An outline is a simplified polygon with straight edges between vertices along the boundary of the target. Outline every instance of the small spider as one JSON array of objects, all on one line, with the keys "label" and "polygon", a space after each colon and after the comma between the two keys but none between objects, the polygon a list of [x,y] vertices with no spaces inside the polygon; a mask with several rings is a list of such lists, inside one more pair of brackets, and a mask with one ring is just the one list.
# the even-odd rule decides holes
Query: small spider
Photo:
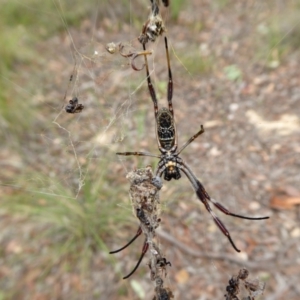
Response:
[{"label": "small spider", "polygon": [[158,269],[161,270],[162,274],[164,274],[165,278],[167,275],[167,267],[169,264],[170,268],[172,266],[170,261],[166,261],[168,260],[164,257],[159,257],[157,260],[156,264]]},{"label": "small spider", "polygon": [[65,111],[68,113],[74,114],[75,113],[80,113],[84,108],[84,106],[83,105],[78,103],[78,99],[77,97],[73,97],[73,99],[69,100],[69,105],[68,103],[65,107]]},{"label": "small spider", "polygon": [[[79,101],[77,97],[73,97],[65,107],[65,111],[70,114],[79,113],[84,109],[84,107],[83,105],[78,103]],[[70,77],[69,81],[63,100],[65,102],[67,95],[67,93],[71,84],[72,83],[75,71],[76,71],[77,74],[77,63],[75,62],[72,74]]]},{"label": "small spider", "polygon": [[171,266],[171,263],[168,261],[167,260],[164,256],[163,258],[159,258],[157,261],[157,265],[161,268],[163,268],[167,266],[167,265]]},{"label": "small spider", "polygon": [[[221,231],[228,239],[234,249],[238,252],[240,251],[233,242],[229,232],[223,223],[215,214],[212,210],[210,204],[211,203],[224,214],[239,218],[253,220],[261,220],[270,218],[268,217],[249,217],[237,214],[231,212],[221,204],[217,202],[209,196],[201,182],[195,176],[188,165],[183,160],[180,156],[180,153],[200,135],[205,132],[203,125],[200,126],[200,130],[194,135],[177,151],[177,134],[174,119],[174,114],[172,101],[173,93],[173,84],[168,47],[167,39],[165,36],[165,44],[169,78],[168,83],[167,92],[168,108],[164,108],[158,109],[157,99],[155,90],[152,84],[148,66],[147,55],[144,56],[146,69],[147,80],[149,92],[154,106],[154,112],[156,123],[156,131],[158,148],[161,153],[160,156],[145,152],[118,152],[117,155],[128,156],[147,156],[159,158],[158,167],[156,171],[156,176],[160,177],[164,176],[165,180],[169,181],[173,179],[177,180],[181,178],[181,172],[184,173],[190,182],[198,198],[204,205],[206,209],[211,215],[214,221]],[[145,43],[143,45],[144,52],[146,50]]]}]

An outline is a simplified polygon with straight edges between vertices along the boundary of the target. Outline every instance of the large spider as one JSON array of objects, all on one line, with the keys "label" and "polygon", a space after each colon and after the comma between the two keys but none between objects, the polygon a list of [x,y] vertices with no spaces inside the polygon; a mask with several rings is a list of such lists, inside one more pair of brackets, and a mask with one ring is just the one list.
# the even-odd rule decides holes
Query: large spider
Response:
[{"label": "large spider", "polygon": [[[187,141],[182,147],[177,150],[177,137],[174,119],[174,113],[172,103],[173,85],[167,39],[165,36],[165,44],[169,78],[168,83],[167,92],[168,108],[164,108],[158,109],[157,99],[155,90],[152,84],[148,66],[147,55],[145,55],[145,62],[147,79],[149,92],[154,105],[154,112],[156,123],[156,131],[158,147],[162,155],[156,155],[145,152],[118,152],[117,155],[123,155],[127,156],[131,155],[140,156],[147,156],[160,158],[156,172],[156,176],[162,177],[164,174],[164,179],[168,181],[173,179],[177,180],[181,178],[181,172],[183,172],[189,180],[193,187],[198,198],[204,205],[207,210],[211,215],[216,224],[222,232],[228,239],[234,249],[238,252],[241,252],[235,245],[231,237],[229,232],[223,223],[215,214],[212,210],[210,204],[211,203],[224,214],[244,219],[255,220],[261,220],[270,218],[268,217],[248,217],[232,213],[221,204],[210,197],[201,183],[192,172],[185,162],[179,156],[182,151],[200,135],[205,132],[203,125],[200,126],[200,130]],[[119,252],[131,244],[142,232],[140,228],[139,228],[134,238],[127,244],[123,247],[115,251],[109,253],[114,253]],[[137,265],[127,278],[136,270],[144,255],[148,248],[146,240],[143,247],[142,254]],[[145,43],[143,45],[144,52],[146,50]]]}]

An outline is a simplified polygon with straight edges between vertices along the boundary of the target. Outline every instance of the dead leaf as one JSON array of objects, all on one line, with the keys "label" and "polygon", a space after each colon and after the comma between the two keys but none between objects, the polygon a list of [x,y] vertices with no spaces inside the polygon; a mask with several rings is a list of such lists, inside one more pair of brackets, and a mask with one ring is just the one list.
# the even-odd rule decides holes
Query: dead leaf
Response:
[{"label": "dead leaf", "polygon": [[272,195],[273,195],[270,200],[270,204],[271,208],[278,209],[293,209],[296,205],[300,205],[300,191],[294,187],[289,185],[286,185],[286,186],[278,188],[275,190],[271,191]]},{"label": "dead leaf", "polygon": [[295,205],[300,205],[300,197],[293,197],[286,195],[276,195],[271,198],[270,203],[271,208],[278,209],[293,209]]},{"label": "dead leaf", "polygon": [[5,249],[7,253],[11,253],[18,254],[22,253],[23,251],[22,245],[17,241],[15,240],[11,240],[7,245]]},{"label": "dead leaf", "polygon": [[187,282],[189,280],[189,276],[188,272],[184,269],[180,270],[179,272],[177,272],[175,276],[177,283],[183,284]]}]

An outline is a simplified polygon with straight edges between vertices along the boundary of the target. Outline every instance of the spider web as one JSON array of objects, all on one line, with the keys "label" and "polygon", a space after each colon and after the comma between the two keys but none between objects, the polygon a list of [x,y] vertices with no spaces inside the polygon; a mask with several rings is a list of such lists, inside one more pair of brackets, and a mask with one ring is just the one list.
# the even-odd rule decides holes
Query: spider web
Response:
[{"label": "spider web", "polygon": [[[62,146],[64,163],[62,178],[66,185],[70,187],[76,199],[84,185],[88,174],[94,172],[98,164],[100,169],[105,165],[105,170],[111,169],[109,163],[117,163],[117,159],[114,153],[126,135],[126,128],[132,115],[132,104],[136,101],[135,96],[141,85],[143,79],[139,79],[131,68],[129,60],[121,56],[118,52],[118,45],[122,42],[129,50],[131,42],[128,37],[132,34],[130,28],[127,35],[117,34],[116,41],[116,53],[107,53],[107,44],[114,41],[106,39],[105,29],[97,28],[98,16],[95,17],[94,24],[86,24],[89,34],[80,37],[80,31],[71,32],[64,18],[61,2],[57,2],[57,8],[67,33],[68,55],[72,57],[72,62],[67,65],[67,69],[70,70],[73,62],[74,67],[70,77],[69,83],[64,97],[56,110],[58,111],[52,122],[58,129],[54,137],[44,135],[46,139],[56,140]],[[66,114],[65,107],[69,100],[76,96],[84,106],[84,110],[78,114]],[[113,7],[106,3],[106,10],[113,10]],[[108,28],[114,24],[108,24]],[[99,9],[103,6],[99,4]],[[65,74],[65,79],[69,77]]]}]

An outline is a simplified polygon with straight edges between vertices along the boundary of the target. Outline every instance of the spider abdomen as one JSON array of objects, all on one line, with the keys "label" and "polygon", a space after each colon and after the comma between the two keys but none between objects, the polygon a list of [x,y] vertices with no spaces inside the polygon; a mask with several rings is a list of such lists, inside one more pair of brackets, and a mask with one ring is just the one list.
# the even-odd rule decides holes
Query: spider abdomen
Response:
[{"label": "spider abdomen", "polygon": [[170,111],[166,108],[163,108],[158,111],[157,118],[157,137],[162,148],[166,150],[169,150],[174,146],[175,142],[175,126],[173,116]]}]

